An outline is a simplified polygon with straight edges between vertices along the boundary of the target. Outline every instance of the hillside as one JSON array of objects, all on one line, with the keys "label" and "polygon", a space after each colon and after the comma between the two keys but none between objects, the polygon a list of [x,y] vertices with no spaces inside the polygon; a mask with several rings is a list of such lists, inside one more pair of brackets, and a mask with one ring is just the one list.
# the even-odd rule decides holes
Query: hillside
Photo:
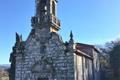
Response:
[{"label": "hillside", "polygon": [[9,75],[8,68],[9,70],[9,65],[0,65],[0,80],[9,80]]}]

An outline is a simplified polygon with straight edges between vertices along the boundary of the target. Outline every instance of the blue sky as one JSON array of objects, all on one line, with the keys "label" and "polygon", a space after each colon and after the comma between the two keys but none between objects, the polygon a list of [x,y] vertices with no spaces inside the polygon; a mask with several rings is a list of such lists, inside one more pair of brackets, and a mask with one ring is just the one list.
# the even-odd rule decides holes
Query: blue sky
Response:
[{"label": "blue sky", "polygon": [[[76,42],[79,42],[91,44],[104,44],[105,42],[113,40],[120,37],[120,0],[58,0],[58,18],[60,19],[61,23],[61,29],[59,32],[62,36],[64,41],[70,40],[69,39],[69,34],[71,30],[72,30],[74,34],[74,38]],[[35,0],[0,0],[0,64],[8,64],[9,62],[9,57],[10,53],[12,50],[12,46],[14,45],[15,41],[15,32],[17,32],[23,35],[23,38],[25,41],[31,29],[31,18],[35,13],[35,3],[34,5]]]}]

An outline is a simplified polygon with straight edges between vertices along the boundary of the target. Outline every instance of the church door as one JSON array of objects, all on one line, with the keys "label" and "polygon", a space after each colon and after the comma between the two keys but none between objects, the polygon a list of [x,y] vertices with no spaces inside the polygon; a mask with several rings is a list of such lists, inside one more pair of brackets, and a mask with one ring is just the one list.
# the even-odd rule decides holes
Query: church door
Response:
[{"label": "church door", "polygon": [[36,80],[50,80],[47,78],[39,78]]}]

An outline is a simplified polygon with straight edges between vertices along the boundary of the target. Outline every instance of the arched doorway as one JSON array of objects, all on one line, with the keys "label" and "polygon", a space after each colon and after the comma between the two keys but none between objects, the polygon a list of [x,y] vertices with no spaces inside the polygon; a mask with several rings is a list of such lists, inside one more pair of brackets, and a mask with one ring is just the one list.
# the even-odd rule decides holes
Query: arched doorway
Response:
[{"label": "arched doorway", "polygon": [[50,80],[47,78],[42,78],[40,77],[36,80]]}]

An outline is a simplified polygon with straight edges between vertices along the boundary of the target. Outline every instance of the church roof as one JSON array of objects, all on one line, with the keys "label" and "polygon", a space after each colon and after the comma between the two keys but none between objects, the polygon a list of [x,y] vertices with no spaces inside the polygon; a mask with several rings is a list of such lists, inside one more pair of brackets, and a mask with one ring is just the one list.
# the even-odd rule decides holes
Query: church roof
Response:
[{"label": "church roof", "polygon": [[93,59],[94,52],[93,51],[93,50],[98,53],[100,53],[100,51],[93,45],[86,44],[80,43],[76,43],[75,49],[76,49],[75,53],[78,55],[82,55],[87,57]]},{"label": "church roof", "polygon": [[83,49],[93,49],[98,53],[100,53],[99,49],[94,45],[92,45],[81,43],[76,43],[76,49],[82,50]]}]

